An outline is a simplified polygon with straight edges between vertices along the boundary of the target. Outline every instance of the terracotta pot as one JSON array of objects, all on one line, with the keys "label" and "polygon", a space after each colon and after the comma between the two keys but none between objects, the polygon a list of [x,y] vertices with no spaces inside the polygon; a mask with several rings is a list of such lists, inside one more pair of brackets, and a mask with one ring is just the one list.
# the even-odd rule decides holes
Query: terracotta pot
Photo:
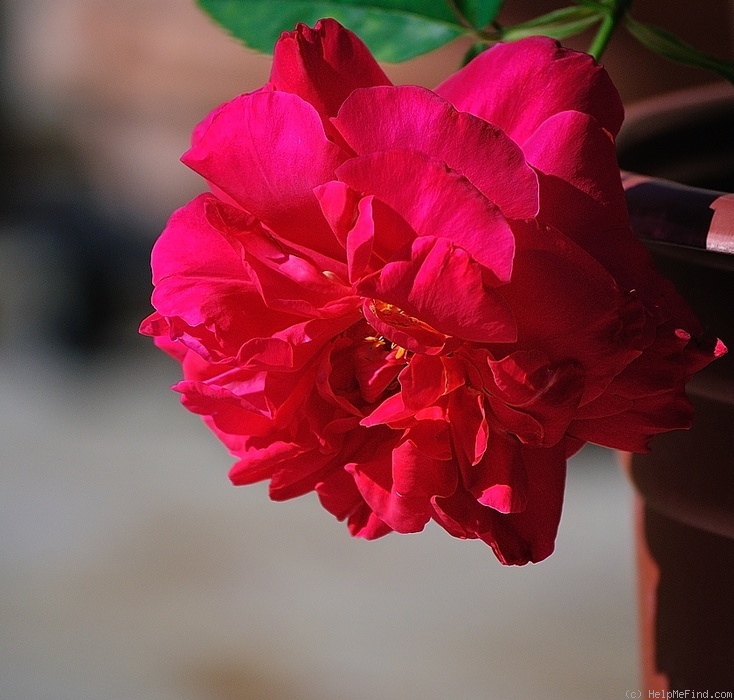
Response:
[{"label": "terracotta pot", "polygon": [[[696,410],[693,428],[655,438],[650,455],[624,455],[625,465],[637,491],[637,554],[639,578],[639,603],[644,697],[667,697],[649,691],[709,691],[709,696],[734,689],[734,255],[657,242],[647,243],[660,269],[689,301],[707,331],[720,337],[731,350],[728,355],[710,365],[690,382],[687,390]],[[723,87],[678,94],[631,109],[626,129],[619,142],[621,168],[727,192],[734,192],[734,89]],[[705,248],[708,229],[712,230],[708,246],[716,249],[721,236],[734,235],[734,198],[710,192],[673,190],[673,197],[648,206],[633,189],[627,191],[633,226],[642,237],[686,239],[688,244]],[[693,211],[680,204],[684,202],[694,202]]]}]

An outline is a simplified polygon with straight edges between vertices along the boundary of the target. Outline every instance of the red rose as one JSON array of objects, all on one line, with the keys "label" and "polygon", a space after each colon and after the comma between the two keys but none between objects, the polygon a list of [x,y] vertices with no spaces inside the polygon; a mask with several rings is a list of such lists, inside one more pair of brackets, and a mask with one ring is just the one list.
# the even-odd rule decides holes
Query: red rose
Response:
[{"label": "red rose", "polygon": [[415,86],[393,86],[360,40],[331,19],[300,27],[277,42],[270,83],[219,107],[197,129],[184,162],[209,181],[211,189],[174,214],[153,251],[155,311],[141,329],[181,362],[185,379],[174,387],[238,459],[230,474],[235,485],[269,479],[271,498],[282,501],[315,490],[325,508],[348,523],[351,534],[372,539],[391,531],[416,532],[432,518],[454,536],[485,540],[504,564],[538,561],[551,554],[561,511],[567,457],[587,441],[633,451],[644,451],[651,434],[689,426],[691,409],[683,391],[686,378],[724,350],[699,344],[700,328],[683,301],[654,270],[646,252],[630,231],[613,142],[624,113],[608,74],[587,55],[566,50],[550,39],[533,38],[491,48],[432,92]]}]

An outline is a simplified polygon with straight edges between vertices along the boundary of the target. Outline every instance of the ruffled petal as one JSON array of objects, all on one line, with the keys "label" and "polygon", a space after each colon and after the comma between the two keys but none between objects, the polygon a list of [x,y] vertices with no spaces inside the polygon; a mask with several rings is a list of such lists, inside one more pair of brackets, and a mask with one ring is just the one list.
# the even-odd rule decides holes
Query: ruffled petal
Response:
[{"label": "ruffled petal", "polygon": [[465,178],[457,173],[447,170],[445,165],[418,152],[393,150],[350,159],[337,169],[337,177],[351,188],[366,194],[372,194],[400,215],[418,235],[448,239],[465,250],[486,269],[485,279],[490,283],[497,284],[509,281],[512,271],[514,251],[514,239],[512,231],[497,207],[488,200]]},{"label": "ruffled petal", "polygon": [[580,365],[572,361],[551,364],[543,352],[536,351],[518,351],[498,361],[487,360],[488,373],[484,373],[488,394],[488,402],[496,419],[502,424],[504,430],[518,438],[522,443],[534,447],[549,447],[560,441],[577,412],[584,389],[584,373]]},{"label": "ruffled petal", "polygon": [[664,393],[632,399],[616,399],[613,406],[607,404],[608,413],[600,417],[573,421],[569,427],[569,435],[574,438],[612,448],[631,452],[644,453],[650,451],[649,442],[654,435],[670,431],[690,428],[693,415],[692,406],[682,387]]},{"label": "ruffled petal", "polygon": [[274,426],[273,420],[266,416],[244,397],[224,387],[185,379],[172,388],[182,394],[182,404],[191,412],[209,416],[218,429],[224,433],[236,435],[263,436],[273,432]]},{"label": "ruffled petal", "polygon": [[[397,330],[415,338],[417,345],[421,344],[426,324],[444,335],[477,342],[510,342],[516,339],[516,330],[512,311],[497,292],[483,286],[482,269],[465,251],[446,239],[421,236],[414,240],[408,260],[397,260],[386,264],[379,274],[366,279],[357,288],[361,295],[390,305],[392,309],[383,309],[381,332],[396,343],[402,344],[406,337],[394,335]],[[420,351],[419,346],[409,348]]]},{"label": "ruffled petal", "polygon": [[510,565],[521,565],[546,559],[553,551],[562,508],[566,469],[565,445],[560,443],[554,447],[536,449],[506,446],[509,451],[515,450],[514,457],[521,460],[527,479],[527,498],[525,508],[520,512],[502,513],[491,507],[481,505],[467,490],[459,488],[450,498],[434,498],[436,520],[454,536],[468,538],[478,538],[489,544],[501,562]]},{"label": "ruffled petal", "polygon": [[269,488],[269,497],[275,501],[283,501],[298,497],[313,491],[318,483],[323,479],[323,474],[329,471],[334,457],[330,454],[326,454],[316,450],[296,456],[282,463],[282,467],[278,468],[271,477]]},{"label": "ruffled petal", "polygon": [[367,272],[373,257],[373,252],[375,236],[375,223],[372,213],[372,197],[365,197],[358,204],[357,220],[354,225],[349,231],[346,238],[346,248],[349,280],[354,284]]},{"label": "ruffled petal", "polygon": [[692,406],[684,391],[685,384],[692,373],[700,369],[699,361],[704,366],[727,352],[721,341],[699,342],[671,322],[658,327],[655,341],[620,373],[601,396],[578,412],[575,420],[569,427],[569,434],[580,439],[631,452],[648,452],[650,439],[661,432],[690,428],[693,415]]},{"label": "ruffled petal", "polygon": [[268,313],[256,288],[247,273],[241,258],[224,237],[208,221],[205,208],[212,199],[211,195],[202,195],[174,213],[152,250],[152,262],[155,288],[151,300],[158,312],[156,324],[149,322],[143,331],[152,335],[165,334],[210,360],[219,360],[236,355],[242,344],[252,337],[268,337],[293,318],[279,313]]},{"label": "ruffled petal", "polygon": [[[346,469],[353,477],[356,485],[368,505],[380,519],[396,531],[405,533],[421,531],[431,518],[433,510],[430,499],[435,496],[448,496],[456,489],[457,473],[450,461],[450,451],[443,455],[449,459],[440,460],[423,451],[409,433],[407,438],[391,449],[384,445],[372,459],[347,464]],[[441,431],[446,431],[446,426],[440,424],[429,429],[434,431],[434,440]]]},{"label": "ruffled petal", "polygon": [[[339,242],[346,251],[350,281],[355,282],[363,275],[375,270],[415,239],[416,233],[405,220],[387,205],[371,195],[363,196],[342,182],[333,181],[314,189],[323,212]],[[369,260],[366,254],[368,248],[370,252]]]},{"label": "ruffled petal", "polygon": [[490,431],[485,408],[485,394],[475,389],[461,388],[450,395],[448,406],[448,416],[456,452],[456,458],[462,466],[462,470],[477,465],[483,458],[487,449]]},{"label": "ruffled petal", "polygon": [[257,448],[252,447],[240,456],[240,460],[232,466],[229,472],[230,481],[236,486],[247,485],[271,478],[276,469],[282,464],[303,454],[304,448],[299,444],[292,442],[285,442],[281,440],[272,440]]},{"label": "ruffled petal", "polygon": [[[287,249],[251,215],[220,202],[209,202],[206,213],[209,221],[229,239],[233,247],[241,253],[246,272],[256,286],[266,305],[271,309],[280,310],[297,315],[314,317],[339,315],[350,306],[357,307],[357,301],[348,302],[352,291],[334,270],[321,270],[309,259]],[[336,305],[337,309],[326,310]]]},{"label": "ruffled petal", "polygon": [[[521,149],[498,128],[471,114],[459,112],[433,92],[417,86],[397,86],[357,90],[347,99],[334,122],[339,132],[355,152],[361,155],[402,148],[419,152],[444,162],[452,169],[464,176],[508,218],[531,218],[538,212],[538,193],[537,176],[526,162]],[[502,177],[495,176],[498,171],[503,173]]]},{"label": "ruffled petal", "polygon": [[482,506],[488,507],[503,514],[518,513],[526,509],[528,502],[528,481],[521,449],[517,441],[495,429],[488,436],[486,449],[480,462],[473,466],[468,466],[462,469],[463,480],[466,487]]},{"label": "ruffled petal", "polygon": [[401,372],[398,379],[401,387],[401,397],[406,408],[418,411],[434,404],[442,397],[448,395],[464,383],[464,376],[449,357],[440,357],[428,355],[415,355]]}]

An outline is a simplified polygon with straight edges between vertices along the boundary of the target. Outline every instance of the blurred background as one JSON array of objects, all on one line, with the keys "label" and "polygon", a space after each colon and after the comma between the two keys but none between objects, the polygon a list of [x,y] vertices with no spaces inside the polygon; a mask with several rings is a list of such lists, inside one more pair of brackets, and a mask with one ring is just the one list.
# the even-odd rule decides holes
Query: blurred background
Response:
[{"label": "blurred background", "polygon": [[[5,700],[203,700],[534,699],[616,698],[638,686],[630,491],[611,452],[589,447],[573,460],[556,554],[540,565],[507,570],[479,543],[458,542],[430,525],[419,537],[392,536],[372,544],[354,540],[310,496],[284,504],[269,503],[264,484],[236,490],[227,482],[228,454],[167,388],[178,379],[177,367],[136,334],[138,323],[149,311],[149,250],[171,211],[202,190],[202,182],[178,162],[194,126],[214,105],[266,82],[271,59],[248,52],[207,19],[189,0],[0,0],[0,644],[0,699]],[[734,3],[724,0],[641,0],[634,5],[637,18],[658,23],[717,56],[733,58]],[[710,74],[665,63],[618,34],[604,59],[628,106],[647,96],[716,80]],[[467,45],[458,42],[434,54],[387,70],[395,82],[434,86],[457,67]],[[509,2],[501,21],[518,21],[558,7],[558,2]],[[586,49],[588,36],[567,43]]]}]

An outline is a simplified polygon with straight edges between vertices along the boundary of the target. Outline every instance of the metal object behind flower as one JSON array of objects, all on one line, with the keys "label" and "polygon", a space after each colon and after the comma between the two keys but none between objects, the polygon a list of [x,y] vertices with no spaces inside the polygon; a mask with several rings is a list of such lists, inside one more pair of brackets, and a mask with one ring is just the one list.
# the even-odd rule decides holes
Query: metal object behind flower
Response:
[{"label": "metal object behind flower", "polygon": [[700,188],[690,187],[665,180],[623,171],[622,178],[625,189],[631,225],[638,237],[645,240],[690,247],[734,256],[734,195]]}]

